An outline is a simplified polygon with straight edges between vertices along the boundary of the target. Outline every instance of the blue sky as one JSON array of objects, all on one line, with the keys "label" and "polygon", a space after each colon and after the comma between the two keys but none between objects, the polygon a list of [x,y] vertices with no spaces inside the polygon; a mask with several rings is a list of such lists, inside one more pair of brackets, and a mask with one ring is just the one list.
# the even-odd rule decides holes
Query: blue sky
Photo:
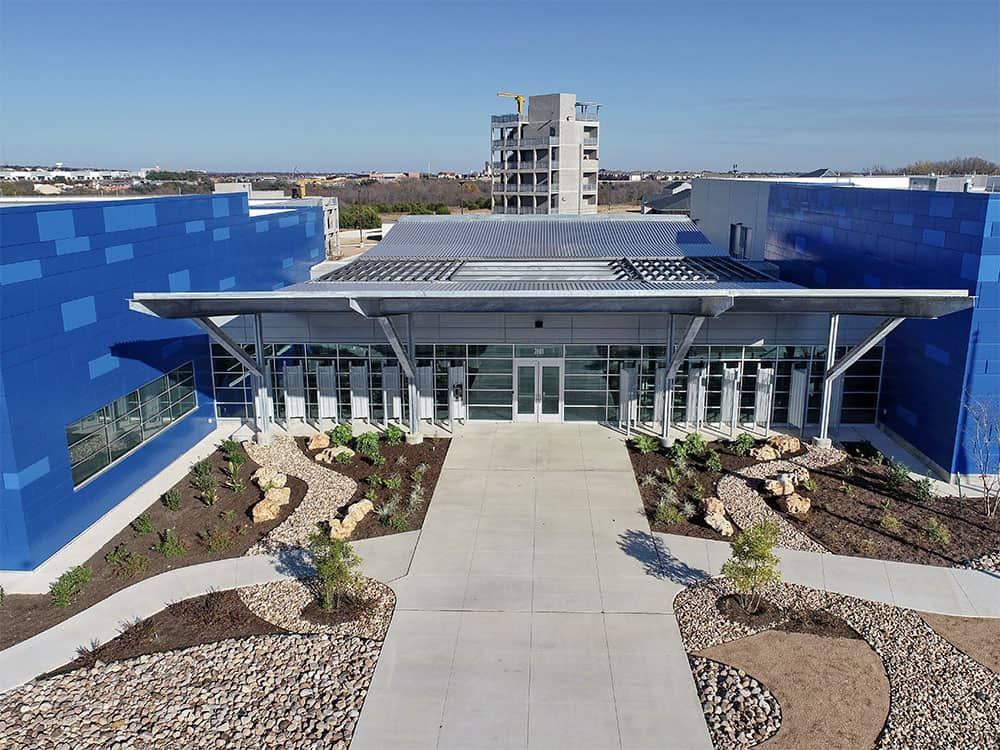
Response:
[{"label": "blue sky", "polygon": [[603,103],[601,164],[606,168],[724,169],[737,162],[742,169],[862,168],[875,162],[896,166],[915,160],[977,154],[1000,162],[1000,33],[996,0],[797,0],[786,2],[534,1],[282,2],[245,0],[48,2],[0,0],[0,162],[54,163],[130,168],[145,166],[239,170],[473,169],[488,159],[489,114],[512,111],[513,101],[495,98],[497,90],[533,93],[568,91]]}]

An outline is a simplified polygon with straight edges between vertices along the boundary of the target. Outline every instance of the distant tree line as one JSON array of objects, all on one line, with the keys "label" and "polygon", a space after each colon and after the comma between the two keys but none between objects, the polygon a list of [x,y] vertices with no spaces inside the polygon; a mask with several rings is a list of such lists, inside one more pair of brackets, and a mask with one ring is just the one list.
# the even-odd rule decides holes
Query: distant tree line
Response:
[{"label": "distant tree line", "polygon": [[956,157],[951,159],[936,161],[917,161],[902,167],[894,168],[888,168],[881,164],[874,164],[865,173],[878,175],[885,174],[899,174],[920,175],[935,174],[939,175],[1000,174],[1000,164],[978,157]]},{"label": "distant tree line", "polygon": [[175,172],[173,171],[149,171],[146,175],[146,179],[152,181],[190,181],[197,182],[207,178],[203,173],[192,171]]}]

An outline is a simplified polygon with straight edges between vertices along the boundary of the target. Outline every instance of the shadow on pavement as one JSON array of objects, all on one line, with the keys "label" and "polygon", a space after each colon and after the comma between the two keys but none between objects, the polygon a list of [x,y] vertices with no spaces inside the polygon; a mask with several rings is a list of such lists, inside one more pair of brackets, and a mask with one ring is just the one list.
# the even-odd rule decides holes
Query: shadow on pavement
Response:
[{"label": "shadow on pavement", "polygon": [[634,530],[628,530],[619,536],[618,544],[621,550],[626,554],[642,562],[647,575],[686,586],[695,584],[710,577],[708,571],[692,567],[676,557],[652,534]]}]

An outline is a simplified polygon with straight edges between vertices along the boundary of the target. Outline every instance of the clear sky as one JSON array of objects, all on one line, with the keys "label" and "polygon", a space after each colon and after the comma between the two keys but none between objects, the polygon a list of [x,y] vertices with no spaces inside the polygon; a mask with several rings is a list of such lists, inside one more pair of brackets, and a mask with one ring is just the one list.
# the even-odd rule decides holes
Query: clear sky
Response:
[{"label": "clear sky", "polygon": [[582,99],[603,102],[601,167],[629,169],[743,169],[804,170],[828,166],[845,170],[972,154],[1000,162],[1000,31],[997,0],[814,0],[713,2],[709,0],[439,1],[171,0],[82,1],[0,0],[0,162],[23,163],[246,170],[470,170],[488,159],[489,114],[513,111],[513,101],[494,97],[497,90],[530,93],[574,92]]}]

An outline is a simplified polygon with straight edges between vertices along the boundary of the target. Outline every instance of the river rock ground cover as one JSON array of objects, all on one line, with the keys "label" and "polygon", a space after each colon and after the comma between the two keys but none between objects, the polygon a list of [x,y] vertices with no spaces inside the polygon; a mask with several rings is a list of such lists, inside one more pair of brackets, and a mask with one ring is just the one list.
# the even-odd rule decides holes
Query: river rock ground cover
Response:
[{"label": "river rock ground cover", "polygon": [[[90,580],[81,586],[79,594],[65,607],[55,607],[49,594],[24,595],[7,594],[0,609],[0,649],[6,648],[51,627],[136,582],[179,567],[242,555],[288,518],[296,510],[306,493],[306,483],[290,475],[286,485],[291,491],[289,502],[281,507],[279,515],[271,521],[254,524],[250,510],[263,497],[263,491],[249,479],[259,466],[249,459],[238,469],[236,490],[226,485],[229,480],[227,460],[222,450],[217,450],[207,459],[217,486],[215,503],[209,506],[196,485],[193,472],[187,475],[173,487],[178,499],[177,510],[170,510],[160,497],[142,512],[145,523],[127,526],[98,550],[84,563],[91,571]],[[121,545],[142,561],[126,575],[122,566],[107,562],[106,557]],[[169,557],[155,549],[168,529],[184,549],[178,554]]]}]

